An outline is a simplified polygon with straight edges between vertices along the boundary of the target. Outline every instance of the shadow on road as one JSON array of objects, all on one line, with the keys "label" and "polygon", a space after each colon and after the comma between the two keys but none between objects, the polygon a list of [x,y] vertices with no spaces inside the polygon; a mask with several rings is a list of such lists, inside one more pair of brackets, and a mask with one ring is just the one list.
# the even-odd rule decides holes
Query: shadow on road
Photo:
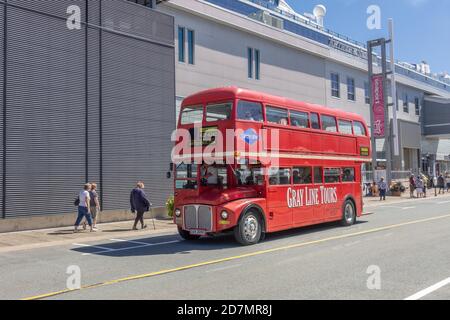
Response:
[{"label": "shadow on road", "polygon": [[[237,248],[241,246],[235,240],[232,233],[225,233],[223,234],[205,237],[195,241],[184,241],[177,235],[157,235],[144,238],[128,240],[125,239],[119,242],[115,241],[111,241],[90,246],[73,248],[72,250],[80,253],[112,257],[151,256],[174,254],[189,254],[193,251],[210,251]],[[266,238],[259,246],[280,240],[292,238],[298,236],[304,236],[329,230],[343,228],[335,223],[326,223],[326,224],[311,226],[283,231],[267,235]],[[356,225],[368,222],[359,220]],[[303,241],[300,237],[299,242]]]}]

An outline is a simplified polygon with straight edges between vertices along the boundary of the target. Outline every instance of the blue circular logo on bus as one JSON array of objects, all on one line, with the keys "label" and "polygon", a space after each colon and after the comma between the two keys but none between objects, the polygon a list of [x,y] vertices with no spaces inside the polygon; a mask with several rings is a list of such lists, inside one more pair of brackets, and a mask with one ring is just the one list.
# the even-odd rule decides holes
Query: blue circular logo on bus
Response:
[{"label": "blue circular logo on bus", "polygon": [[259,135],[257,133],[254,129],[249,129],[247,130],[240,135],[241,139],[247,143],[247,144],[252,145],[256,143],[259,139]]}]

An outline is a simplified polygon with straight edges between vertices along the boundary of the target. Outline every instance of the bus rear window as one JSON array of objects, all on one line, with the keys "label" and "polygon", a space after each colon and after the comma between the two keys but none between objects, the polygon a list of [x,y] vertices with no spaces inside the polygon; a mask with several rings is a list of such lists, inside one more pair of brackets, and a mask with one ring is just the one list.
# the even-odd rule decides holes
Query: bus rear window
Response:
[{"label": "bus rear window", "polygon": [[209,122],[221,121],[225,120],[229,120],[231,119],[232,111],[232,103],[223,103],[219,104],[213,104],[207,105],[206,110],[206,121]]},{"label": "bus rear window", "polygon": [[353,124],[354,134],[358,136],[367,136],[367,134],[364,126],[361,122],[355,121]]},{"label": "bus rear window", "polygon": [[263,120],[262,106],[260,103],[245,101],[240,100],[238,104],[237,111],[237,116],[239,120],[262,122]]},{"label": "bus rear window", "polygon": [[201,123],[203,118],[203,107],[201,106],[192,106],[190,107],[186,107],[182,110],[181,117],[181,124],[184,125],[197,123]]}]

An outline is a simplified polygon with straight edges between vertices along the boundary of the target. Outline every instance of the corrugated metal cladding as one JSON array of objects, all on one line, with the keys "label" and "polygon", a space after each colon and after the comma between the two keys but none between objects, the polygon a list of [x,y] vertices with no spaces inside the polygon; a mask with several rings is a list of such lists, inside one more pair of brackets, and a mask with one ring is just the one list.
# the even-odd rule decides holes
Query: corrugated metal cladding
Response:
[{"label": "corrugated metal cladding", "polygon": [[[6,183],[6,193],[4,214],[7,218],[35,215],[60,214],[74,212],[73,201],[85,180],[98,182],[105,210],[129,209],[129,192],[137,180],[144,180],[153,203],[161,207],[171,192],[171,183],[165,176],[170,160],[170,137],[175,121],[175,81],[173,37],[173,18],[144,7],[123,1],[49,0],[31,1],[9,0],[7,10],[7,80],[6,107],[2,103],[0,113],[0,133],[1,159],[6,153],[6,176],[0,175],[1,181]],[[81,30],[69,30],[66,25],[66,10],[69,5],[79,5],[83,22],[88,15],[89,27],[84,24]],[[3,127],[2,114],[6,109],[6,146],[1,145]],[[0,98],[2,96],[3,63],[5,59],[0,51]],[[2,26],[4,3],[0,0],[0,22]],[[3,33],[0,37],[3,49]],[[101,20],[103,28],[98,26]]]},{"label": "corrugated metal cladding", "polygon": [[5,37],[4,37],[6,30],[4,29],[4,25],[5,5],[0,2],[0,218],[4,218],[3,207],[3,154],[4,149],[3,146],[3,135],[4,125],[3,121],[4,103],[4,75],[5,75],[4,71],[5,61],[3,58],[4,54],[5,42]]}]

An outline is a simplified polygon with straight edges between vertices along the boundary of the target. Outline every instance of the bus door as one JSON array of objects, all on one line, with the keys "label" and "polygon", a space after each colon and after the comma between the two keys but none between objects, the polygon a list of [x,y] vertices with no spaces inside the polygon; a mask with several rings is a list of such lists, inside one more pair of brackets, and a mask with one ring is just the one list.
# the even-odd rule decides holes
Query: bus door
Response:
[{"label": "bus door", "polygon": [[314,208],[309,201],[311,192],[314,192],[313,182],[312,175],[312,167],[293,167],[293,184],[290,195],[288,195],[288,200],[290,204],[293,209],[293,223],[295,226],[306,225],[310,223],[314,218]]},{"label": "bus door", "polygon": [[288,226],[292,226],[293,221],[292,212],[292,208],[290,208],[287,202],[287,195],[291,188],[291,168],[268,168],[267,197],[267,210],[268,208],[267,216],[268,226],[270,230],[277,229]]}]

